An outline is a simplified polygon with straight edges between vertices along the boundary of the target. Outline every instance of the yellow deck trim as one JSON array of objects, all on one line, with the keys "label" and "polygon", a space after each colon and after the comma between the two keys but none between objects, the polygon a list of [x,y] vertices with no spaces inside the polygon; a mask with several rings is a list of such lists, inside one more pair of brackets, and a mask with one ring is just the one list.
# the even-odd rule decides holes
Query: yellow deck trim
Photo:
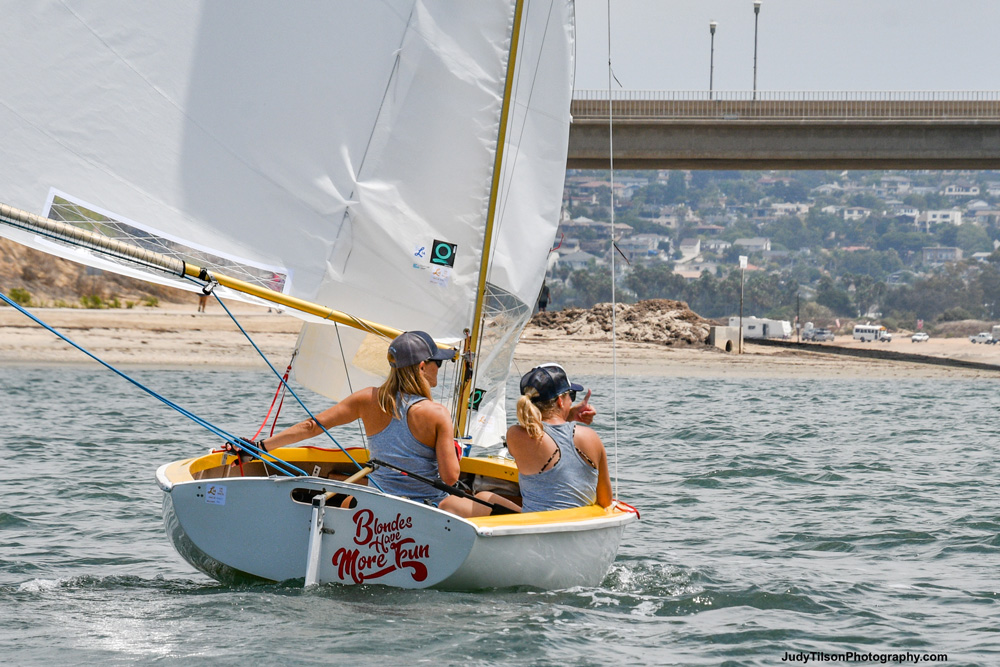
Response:
[{"label": "yellow deck trim", "polygon": [[466,457],[461,460],[460,469],[465,472],[518,483],[518,470],[513,460],[495,457]]},{"label": "yellow deck trim", "polygon": [[517,526],[529,526],[559,523],[579,522],[602,518],[608,518],[622,515],[627,513],[613,506],[607,509],[596,505],[562,510],[478,517],[467,520],[478,527]]}]

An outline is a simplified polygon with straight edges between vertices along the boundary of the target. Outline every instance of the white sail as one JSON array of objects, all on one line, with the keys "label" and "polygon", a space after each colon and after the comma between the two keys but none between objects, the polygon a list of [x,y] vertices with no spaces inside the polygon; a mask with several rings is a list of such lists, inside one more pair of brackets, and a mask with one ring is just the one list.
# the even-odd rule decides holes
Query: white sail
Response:
[{"label": "white sail", "polygon": [[[133,3],[122,0],[72,0],[26,3],[4,0],[5,47],[0,57],[0,202],[49,216],[72,204],[125,224],[114,227],[147,243],[154,239],[180,256],[212,257],[224,266],[237,266],[291,295],[402,329],[425,329],[438,339],[457,341],[472,324],[514,16],[514,0],[463,2],[448,0],[300,3],[193,1]],[[475,380],[486,396],[473,430],[483,439],[502,430],[503,388],[515,341],[533,305],[557,222],[565,167],[572,71],[572,2],[557,0],[525,4],[489,270],[488,319]],[[383,369],[374,341],[341,327],[306,325],[296,369],[297,380],[334,398],[377,378]],[[52,253],[51,242],[23,232],[0,232]],[[349,361],[350,381],[344,376],[341,349]]]}]

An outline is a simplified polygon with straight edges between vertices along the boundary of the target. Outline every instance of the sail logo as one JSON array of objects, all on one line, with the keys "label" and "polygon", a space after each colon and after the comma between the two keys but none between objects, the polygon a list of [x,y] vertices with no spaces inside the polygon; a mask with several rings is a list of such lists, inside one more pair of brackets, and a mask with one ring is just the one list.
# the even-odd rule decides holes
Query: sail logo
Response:
[{"label": "sail logo", "polygon": [[470,398],[470,403],[469,408],[473,411],[478,411],[481,403],[487,391],[476,387],[472,392]]},{"label": "sail logo", "polygon": [[434,240],[432,245],[430,257],[430,263],[441,266],[454,267],[455,257],[457,250],[457,245],[438,240]]},{"label": "sail logo", "polygon": [[338,568],[338,578],[343,581],[349,578],[357,584],[378,579],[398,570],[410,570],[412,579],[418,582],[427,579],[428,571],[425,561],[430,557],[428,544],[419,544],[407,534],[413,527],[412,517],[399,514],[389,522],[380,521],[370,509],[361,509],[351,518],[355,526],[354,542],[359,548],[340,547],[333,555],[332,564]]}]

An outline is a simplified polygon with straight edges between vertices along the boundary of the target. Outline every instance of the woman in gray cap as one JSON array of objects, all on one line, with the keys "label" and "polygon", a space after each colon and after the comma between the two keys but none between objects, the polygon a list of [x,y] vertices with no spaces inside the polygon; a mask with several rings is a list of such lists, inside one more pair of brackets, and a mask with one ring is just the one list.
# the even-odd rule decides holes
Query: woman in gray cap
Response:
[{"label": "woman in gray cap", "polygon": [[572,405],[576,395],[584,387],[569,381],[563,368],[556,364],[544,364],[531,370],[521,378],[521,395],[517,405],[518,424],[511,426],[507,433],[507,446],[518,467],[523,512],[531,512],[573,508],[596,503],[607,508],[612,503],[612,491],[605,448],[598,435],[591,429],[575,422],[590,423],[596,413],[586,398],[577,406]]},{"label": "woman in gray cap", "polygon": [[[447,408],[431,399],[431,388],[436,386],[441,362],[454,358],[455,350],[439,348],[430,335],[422,331],[410,331],[399,335],[390,343],[387,355],[390,366],[389,376],[381,386],[359,390],[315,417],[327,429],[361,419],[368,437],[371,456],[419,475],[454,485],[459,478],[460,470],[454,439],[453,423]],[[488,515],[490,509],[469,499],[450,495],[414,478],[385,467],[380,467],[370,475],[384,492],[427,503],[461,516]],[[309,418],[255,444],[268,452],[323,433],[318,423]],[[483,492],[476,497],[517,510],[517,506],[493,493]]]}]

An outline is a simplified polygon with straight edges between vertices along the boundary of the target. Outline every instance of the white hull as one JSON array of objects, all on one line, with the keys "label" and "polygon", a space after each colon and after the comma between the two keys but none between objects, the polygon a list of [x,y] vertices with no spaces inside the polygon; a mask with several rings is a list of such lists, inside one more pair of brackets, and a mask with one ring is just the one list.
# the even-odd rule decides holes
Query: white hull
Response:
[{"label": "white hull", "polygon": [[230,582],[249,577],[277,581],[306,578],[312,523],[311,496],[334,491],[357,499],[348,510],[333,503],[324,509],[316,576],[318,583],[360,584],[369,583],[404,588],[434,587],[463,590],[498,587],[527,586],[548,589],[598,585],[606,575],[616,554],[625,525],[636,518],[635,513],[594,507],[533,514],[498,516],[467,520],[432,507],[382,493],[368,487],[315,477],[238,477],[217,479],[170,481],[166,465],[157,470],[157,481],[164,491],[163,514],[166,531],[179,553],[196,568],[219,581]]}]

